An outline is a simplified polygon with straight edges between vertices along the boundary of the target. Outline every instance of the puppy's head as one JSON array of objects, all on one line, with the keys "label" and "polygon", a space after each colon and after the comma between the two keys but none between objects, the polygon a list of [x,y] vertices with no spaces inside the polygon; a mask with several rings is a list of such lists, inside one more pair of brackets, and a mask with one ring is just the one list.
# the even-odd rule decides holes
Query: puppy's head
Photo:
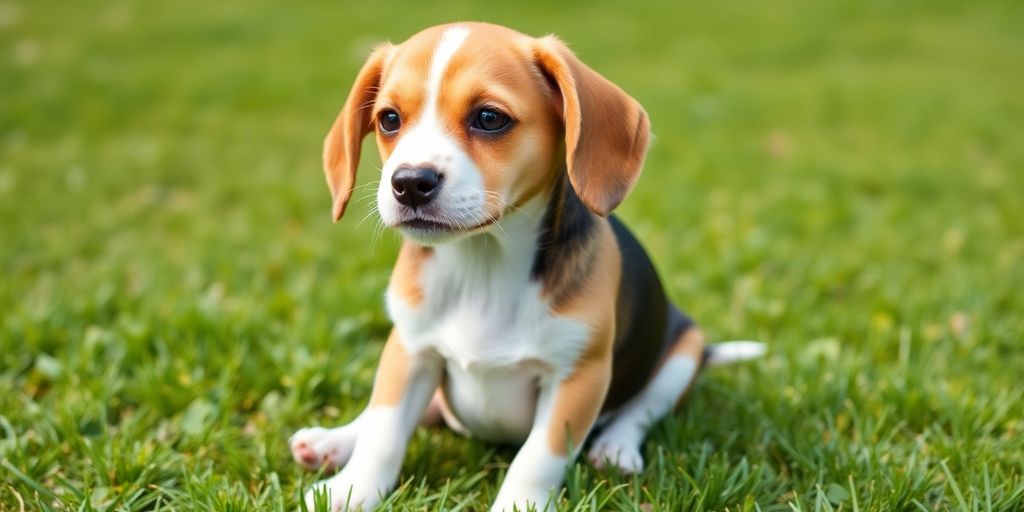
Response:
[{"label": "puppy's head", "polygon": [[545,194],[564,172],[583,203],[598,215],[607,215],[623,200],[640,173],[649,137],[649,124],[645,112],[635,100],[582,63],[555,37],[533,38],[499,26],[477,23],[460,23],[429,28],[399,45],[378,46],[360,71],[347,100],[324,142],[324,167],[334,203],[333,216],[336,221],[343,215],[354,186],[362,139],[374,131],[384,166],[376,199],[382,222],[416,241],[432,244],[487,230],[497,220],[539,194]]}]

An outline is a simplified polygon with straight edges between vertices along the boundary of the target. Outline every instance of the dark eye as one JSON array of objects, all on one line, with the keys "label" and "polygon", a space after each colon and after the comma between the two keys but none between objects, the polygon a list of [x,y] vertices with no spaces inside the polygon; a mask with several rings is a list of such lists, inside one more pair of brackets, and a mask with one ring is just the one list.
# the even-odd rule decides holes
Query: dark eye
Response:
[{"label": "dark eye", "polygon": [[497,132],[509,125],[510,121],[509,116],[495,109],[489,108],[482,108],[476,115],[472,123],[472,128],[486,132]]},{"label": "dark eye", "polygon": [[401,119],[398,113],[393,110],[385,110],[379,114],[379,124],[381,131],[385,134],[392,134],[398,131],[401,125]]}]

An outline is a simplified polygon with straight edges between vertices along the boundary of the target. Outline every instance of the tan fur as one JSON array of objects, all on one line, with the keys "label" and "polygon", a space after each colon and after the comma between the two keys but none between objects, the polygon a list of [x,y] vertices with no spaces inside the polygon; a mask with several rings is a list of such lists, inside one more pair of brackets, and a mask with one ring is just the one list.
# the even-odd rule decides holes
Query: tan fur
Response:
[{"label": "tan fur", "polygon": [[382,134],[376,125],[376,120],[382,112],[389,109],[398,112],[402,121],[402,127],[412,126],[417,122],[424,109],[426,98],[424,79],[428,76],[430,59],[443,31],[434,29],[424,34],[422,38],[404,43],[396,48],[389,59],[382,75],[378,93],[371,106],[376,130],[378,147],[383,160],[387,158],[401,134],[397,136],[389,136]]},{"label": "tan fur", "polygon": [[326,177],[332,196],[332,217],[336,222],[343,216],[354,187],[361,149],[362,141],[373,128],[372,107],[387,58],[393,48],[391,45],[383,45],[376,48],[360,71],[357,77],[346,102],[325,139],[323,147],[323,163]]},{"label": "tan fur", "polygon": [[574,371],[558,388],[548,434],[549,446],[554,453],[565,454],[571,440],[574,448],[582,442],[599,414],[611,381],[613,340],[615,329],[615,304],[621,272],[621,256],[617,250],[614,235],[608,222],[601,219],[594,241],[597,256],[586,280],[563,304],[552,308],[556,314],[581,320],[591,326],[592,339],[576,364]]},{"label": "tan fur", "polygon": [[697,361],[701,361],[705,341],[703,333],[698,327],[691,327],[685,330],[673,347],[671,351],[672,356],[678,355],[688,357]]},{"label": "tan fur", "polygon": [[690,326],[680,334],[676,341],[674,341],[670,349],[658,362],[651,375],[652,379],[671,357],[676,356],[681,356],[689,358],[701,363],[703,356],[703,351],[705,344],[705,338],[702,330],[696,326]]},{"label": "tan fur", "polygon": [[557,85],[563,101],[567,168],[570,180],[580,199],[595,213],[606,217],[626,197],[640,174],[649,140],[650,127],[648,117],[640,105],[615,85],[582,63],[563,43],[552,35],[537,40],[535,55],[537,64]]},{"label": "tan fur", "polygon": [[[542,290],[552,307],[557,310],[581,292],[586,277],[592,275],[595,260],[600,252],[607,251],[618,253],[618,247],[611,235],[613,246],[602,246],[602,238],[595,236],[583,247],[579,250],[560,255],[560,264],[556,267],[548,268],[542,277],[543,286]],[[562,217],[565,207],[567,198],[565,194],[561,194],[557,187],[566,185],[556,185],[552,193],[560,194],[560,199],[552,203],[553,215],[556,219]],[[552,228],[556,231],[564,227],[558,222],[554,222]],[[610,229],[605,220],[599,219],[603,224]]]},{"label": "tan fur", "polygon": [[392,273],[389,286],[410,305],[417,306],[423,302],[423,290],[420,278],[423,263],[432,256],[433,252],[432,248],[422,246],[412,242],[404,242],[400,250],[396,265]]},{"label": "tan fur", "polygon": [[[553,312],[558,315],[581,318],[593,327],[610,318],[614,322],[616,301],[621,273],[621,256],[614,233],[609,222],[604,219],[599,219],[596,225],[592,249],[594,259],[585,279],[572,293],[566,295],[562,301],[552,305]],[[605,318],[606,313],[611,316]],[[552,287],[557,289],[557,284]]]},{"label": "tan fur", "polygon": [[382,352],[369,404],[370,407],[379,406],[393,406],[398,404],[406,394],[409,383],[410,367],[410,358],[399,338],[397,330],[393,328]]},{"label": "tan fur", "polygon": [[[690,358],[700,364],[703,358],[702,355],[705,344],[705,338],[703,332],[697,326],[692,326],[685,330],[673,346],[671,351],[668,357],[677,356],[681,356]],[[696,375],[691,379],[686,388],[677,398],[675,403],[675,407],[679,407],[686,397],[696,381]]]},{"label": "tan fur", "polygon": [[610,347],[606,351],[600,352],[578,363],[573,374],[558,387],[554,411],[549,422],[548,437],[549,448],[554,453],[566,456],[570,447],[574,450],[581,444],[599,415],[605,394],[611,381],[611,332],[603,331],[595,335],[594,344]]}]

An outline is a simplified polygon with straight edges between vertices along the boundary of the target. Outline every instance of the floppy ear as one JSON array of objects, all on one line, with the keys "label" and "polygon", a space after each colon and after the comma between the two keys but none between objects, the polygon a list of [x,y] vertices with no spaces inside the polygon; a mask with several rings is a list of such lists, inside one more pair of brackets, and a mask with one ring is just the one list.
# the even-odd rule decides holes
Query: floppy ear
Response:
[{"label": "floppy ear", "polygon": [[585,65],[559,40],[552,35],[537,40],[534,56],[537,65],[561,95],[565,138],[567,172],[571,184],[582,202],[595,213],[606,216],[621,203],[633,186],[641,171],[650,135],[649,120],[642,106],[618,87]]},{"label": "floppy ear", "polygon": [[344,213],[354,187],[363,138],[373,130],[372,108],[380,83],[383,66],[391,46],[386,44],[376,48],[358,74],[344,106],[334,122],[324,141],[323,150],[323,163],[327,182],[333,199],[332,218],[336,223]]}]

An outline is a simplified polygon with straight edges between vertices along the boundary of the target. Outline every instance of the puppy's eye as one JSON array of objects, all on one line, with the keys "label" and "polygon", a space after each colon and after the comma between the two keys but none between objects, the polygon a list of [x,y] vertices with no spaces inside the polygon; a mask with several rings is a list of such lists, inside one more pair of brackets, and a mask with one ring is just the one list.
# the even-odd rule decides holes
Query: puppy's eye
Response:
[{"label": "puppy's eye", "polygon": [[385,134],[392,134],[398,131],[401,125],[401,119],[398,113],[393,110],[386,110],[381,112],[378,120],[381,131]]},{"label": "puppy's eye", "polygon": [[489,108],[484,108],[478,111],[472,123],[472,128],[485,132],[497,132],[508,126],[510,122],[509,116],[495,109]]}]

